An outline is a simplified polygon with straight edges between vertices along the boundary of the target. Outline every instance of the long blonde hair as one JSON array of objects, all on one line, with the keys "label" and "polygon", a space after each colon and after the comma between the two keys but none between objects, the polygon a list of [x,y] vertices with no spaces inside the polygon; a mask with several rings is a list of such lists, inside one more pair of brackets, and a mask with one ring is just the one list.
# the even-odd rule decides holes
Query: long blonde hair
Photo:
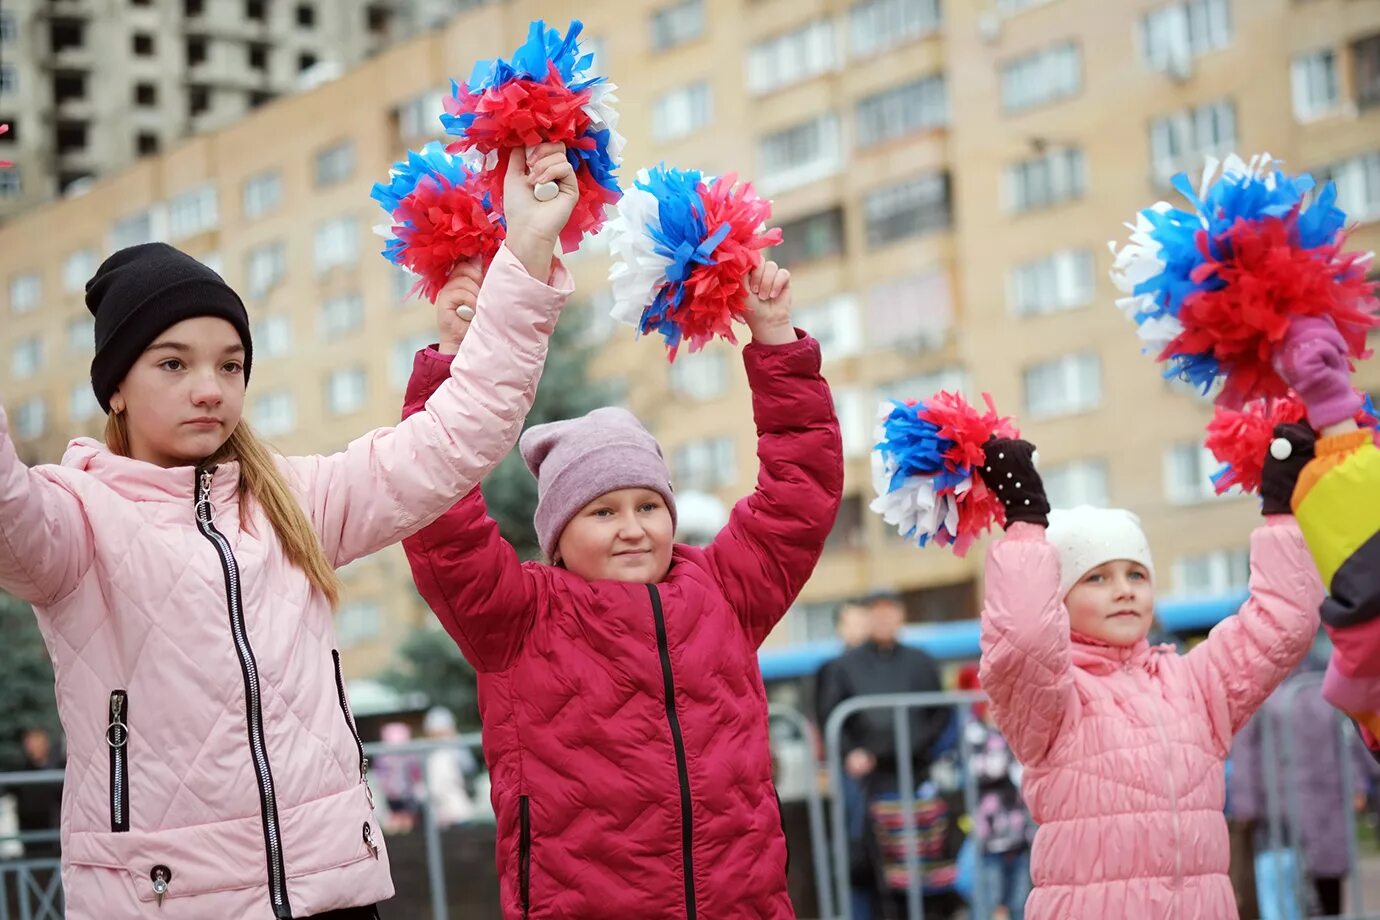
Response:
[{"label": "long blonde hair", "polygon": [[[340,582],[303,510],[277,465],[269,448],[242,418],[231,435],[218,451],[205,461],[205,466],[237,460],[240,467],[239,490],[241,523],[247,522],[251,501],[259,505],[276,533],[288,559],[305,574],[309,582],[327,598],[333,609],[339,604]],[[127,423],[123,413],[110,413],[105,428],[105,441],[111,452],[123,456],[130,456]]]}]

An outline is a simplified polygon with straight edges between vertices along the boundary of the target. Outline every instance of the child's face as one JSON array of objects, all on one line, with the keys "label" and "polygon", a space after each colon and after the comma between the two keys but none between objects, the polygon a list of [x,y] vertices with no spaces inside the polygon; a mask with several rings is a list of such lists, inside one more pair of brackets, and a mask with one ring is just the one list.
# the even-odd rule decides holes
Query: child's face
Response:
[{"label": "child's face", "polygon": [[1149,573],[1143,565],[1126,560],[1117,560],[1102,564],[1085,573],[1068,593],[1066,600],[1072,631],[1114,646],[1131,646],[1146,637],[1153,623],[1153,593]]},{"label": "child's face", "polygon": [[588,580],[610,580],[647,584],[659,582],[669,569],[674,531],[670,512],[659,492],[642,488],[629,488],[607,493],[580,509],[563,530],[557,548],[557,558],[570,571]]},{"label": "child's face", "polygon": [[244,348],[238,333],[230,323],[217,317],[194,317],[167,328],[138,358],[112,398],[112,407],[125,412],[131,457],[166,467],[194,465],[218,451],[241,421],[245,393]]}]

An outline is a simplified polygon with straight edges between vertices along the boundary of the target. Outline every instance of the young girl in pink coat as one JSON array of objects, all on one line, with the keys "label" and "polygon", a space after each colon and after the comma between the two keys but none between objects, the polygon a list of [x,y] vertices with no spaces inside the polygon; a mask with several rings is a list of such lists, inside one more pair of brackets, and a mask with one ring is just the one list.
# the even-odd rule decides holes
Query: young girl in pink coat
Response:
[{"label": "young girl in pink coat", "polygon": [[1234,735],[1307,652],[1318,627],[1323,588],[1288,504],[1295,480],[1312,452],[1312,433],[1301,426],[1283,426],[1292,451],[1287,460],[1268,458],[1262,486],[1265,520],[1251,536],[1250,598],[1188,655],[1146,642],[1154,617],[1155,570],[1145,535],[1131,512],[1085,508],[1050,514],[1029,442],[1004,439],[989,441],[982,475],[1007,506],[1007,534],[988,551],[980,678],[991,696],[995,719],[1025,768],[1023,790],[1038,828],[1032,855],[1033,891],[1027,903],[1026,920],[1229,920],[1238,916],[1228,875],[1229,845],[1224,813],[1224,763]]},{"label": "young girl in pink coat", "polygon": [[[520,152],[508,172],[508,235],[479,296],[485,308],[452,370],[424,409],[396,427],[369,432],[332,457],[277,456],[252,433],[241,416],[253,356],[248,313],[239,297],[216,273],[162,242],[123,249],[106,260],[86,288],[97,337],[91,383],[109,417],[104,440],[74,440],[60,465],[27,468],[17,457],[0,410],[0,587],[32,604],[55,668],[57,701],[69,753],[60,826],[67,920],[288,920],[305,917],[366,920],[394,890],[366,783],[366,761],[348,707],[334,639],[335,569],[417,531],[477,484],[511,447],[530,407],[554,323],[568,292],[564,271],[551,272],[554,243],[579,193],[563,150],[538,148],[524,171]],[[550,179],[560,186],[558,198],[538,203],[528,187]]]}]

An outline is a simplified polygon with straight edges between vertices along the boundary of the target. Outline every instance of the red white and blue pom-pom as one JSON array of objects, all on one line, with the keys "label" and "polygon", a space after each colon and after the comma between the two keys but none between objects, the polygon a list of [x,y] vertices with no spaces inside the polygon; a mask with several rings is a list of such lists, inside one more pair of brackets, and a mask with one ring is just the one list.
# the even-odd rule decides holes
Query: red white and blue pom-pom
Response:
[{"label": "red white and blue pom-pom", "polygon": [[1238,408],[1250,400],[1283,397],[1289,388],[1272,367],[1272,358],[1294,316],[1319,315],[1330,318],[1342,334],[1353,360],[1366,357],[1366,332],[1379,323],[1373,285],[1365,280],[1371,256],[1344,252],[1346,214],[1336,207],[1336,188],[1331,182],[1305,202],[1315,183],[1309,175],[1287,176],[1267,154],[1247,162],[1229,156],[1217,176],[1218,162],[1209,158],[1199,190],[1195,191],[1183,173],[1172,182],[1192,207],[1186,211],[1162,201],[1138,214],[1129,242],[1116,253],[1112,279],[1128,295],[1117,303],[1137,324],[1140,338],[1165,364],[1165,377],[1179,377],[1207,393],[1220,381],[1219,404]]},{"label": "red white and blue pom-pom", "polygon": [[747,305],[746,276],[762,264],[762,250],[781,242],[781,230],[763,228],[771,210],[770,202],[759,197],[749,182],[739,182],[735,173],[708,179],[699,172],[662,166],[640,171],[633,187],[623,197],[616,217],[610,224],[610,248],[614,262],[609,274],[614,298],[613,317],[637,327],[639,334],[658,332],[664,337],[670,361],[684,342],[693,353],[717,336],[734,343],[733,322],[745,319]]},{"label": "red white and blue pom-pom", "polygon": [[[1234,487],[1246,493],[1259,493],[1266,453],[1273,441],[1276,424],[1306,423],[1306,406],[1291,390],[1284,398],[1254,400],[1240,409],[1218,407],[1207,428],[1206,447],[1223,466],[1211,476],[1216,493],[1222,494]],[[1377,429],[1377,411],[1368,393],[1354,421],[1363,428]],[[1375,436],[1380,444],[1380,430],[1375,430]]]},{"label": "red white and blue pom-pom", "polygon": [[942,546],[952,545],[956,554],[962,557],[975,540],[995,524],[1004,524],[1005,514],[1001,502],[974,471],[984,463],[984,444],[990,437],[1020,437],[1010,418],[998,415],[990,395],[982,394],[988,410],[981,413],[959,395],[941,391],[925,401],[894,401],[882,405],[878,441],[872,455],[873,483],[878,496],[870,505],[905,538],[925,547],[931,540]]},{"label": "red white and blue pom-pom", "polygon": [[390,261],[420,276],[409,297],[420,291],[432,303],[458,263],[477,256],[487,264],[497,252],[505,236],[504,222],[495,212],[479,178],[461,159],[446,152],[439,143],[431,143],[420,151],[408,151],[407,159],[392,166],[388,183],[375,183],[371,195],[391,217],[391,223],[381,230],[388,242],[382,254]]},{"label": "red white and blue pom-pom", "polygon": [[583,24],[573,20],[564,36],[539,20],[530,24],[527,41],[516,50],[511,61],[500,59],[478,61],[466,83],[453,83],[441,120],[448,135],[459,138],[448,147],[449,152],[478,155],[484,166],[483,181],[497,211],[503,212],[503,185],[508,163],[507,150],[548,142],[564,144],[579,187],[579,201],[560,237],[564,252],[574,251],[585,236],[597,233],[605,223],[604,206],[616,203],[622,195],[615,171],[621,163],[624,138],[617,132],[615,85],[591,73],[593,54],[582,54],[578,40]]}]

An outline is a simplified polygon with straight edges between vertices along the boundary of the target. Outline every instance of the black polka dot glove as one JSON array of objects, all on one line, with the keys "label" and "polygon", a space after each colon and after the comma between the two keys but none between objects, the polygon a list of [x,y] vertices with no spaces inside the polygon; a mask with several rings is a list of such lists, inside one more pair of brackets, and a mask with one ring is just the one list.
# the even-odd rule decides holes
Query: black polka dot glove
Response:
[{"label": "black polka dot glove", "polygon": [[987,486],[994,492],[1005,507],[1007,523],[1024,522],[1047,526],[1050,508],[1041,478],[1035,467],[1035,447],[1027,440],[991,437],[984,445],[985,461],[979,472]]},{"label": "black polka dot glove", "polygon": [[1309,426],[1298,423],[1277,424],[1273,430],[1274,437],[1266,453],[1261,478],[1262,515],[1292,514],[1291,500],[1299,476],[1305,466],[1315,457],[1316,436]]}]

